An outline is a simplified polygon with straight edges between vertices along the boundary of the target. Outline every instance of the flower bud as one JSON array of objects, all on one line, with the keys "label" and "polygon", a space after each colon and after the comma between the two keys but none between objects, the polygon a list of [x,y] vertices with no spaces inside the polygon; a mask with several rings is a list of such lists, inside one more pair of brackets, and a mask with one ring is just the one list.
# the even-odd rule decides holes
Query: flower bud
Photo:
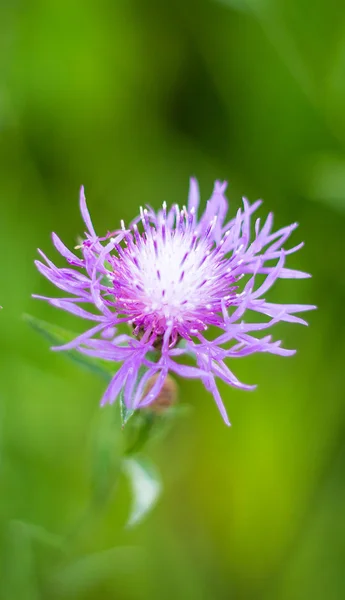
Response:
[{"label": "flower bud", "polygon": [[[158,414],[162,414],[165,410],[172,406],[176,403],[178,395],[178,388],[176,383],[174,379],[169,375],[167,375],[160,392],[156,398],[148,407],[148,409]],[[144,396],[151,390],[157,379],[158,373],[150,378],[145,388]]]}]

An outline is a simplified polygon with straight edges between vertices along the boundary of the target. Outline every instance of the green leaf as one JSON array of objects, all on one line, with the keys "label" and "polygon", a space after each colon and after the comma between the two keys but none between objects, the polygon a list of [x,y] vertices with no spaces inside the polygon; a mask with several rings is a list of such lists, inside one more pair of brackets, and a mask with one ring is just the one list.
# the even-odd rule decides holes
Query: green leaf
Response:
[{"label": "green leaf", "polygon": [[[74,339],[78,334],[69,331],[55,325],[51,324],[27,314],[25,314],[24,319],[33,329],[54,345],[62,345]],[[107,381],[111,379],[115,371],[113,363],[99,359],[86,356],[74,349],[63,351],[63,355],[87,370],[93,372]]]},{"label": "green leaf", "polygon": [[127,527],[131,527],[140,523],[147,514],[156,504],[162,490],[162,485],[160,477],[154,465],[146,458],[131,457],[123,460],[123,468],[126,474],[129,479],[132,490],[133,499],[132,506],[127,523]]},{"label": "green leaf", "polygon": [[123,390],[121,390],[119,397],[120,411],[122,427],[123,429],[133,415],[135,411],[131,409],[128,409],[125,403]]}]

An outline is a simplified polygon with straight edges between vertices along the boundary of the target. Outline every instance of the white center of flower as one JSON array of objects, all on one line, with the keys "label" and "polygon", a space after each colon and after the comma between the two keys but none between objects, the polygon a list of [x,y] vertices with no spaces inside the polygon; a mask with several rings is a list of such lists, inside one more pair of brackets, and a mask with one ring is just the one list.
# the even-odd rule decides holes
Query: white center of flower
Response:
[{"label": "white center of flower", "polygon": [[142,247],[137,257],[139,265],[137,272],[137,282],[142,290],[141,298],[147,305],[148,311],[158,311],[165,315],[177,316],[187,310],[192,310],[196,307],[205,305],[209,298],[209,290],[211,282],[210,269],[207,258],[204,261],[206,250],[204,244],[200,243],[195,249],[190,249],[191,240],[177,235],[163,244],[161,239],[157,239],[157,252],[151,242]]},{"label": "white center of flower", "polygon": [[164,327],[167,323],[191,323],[205,313],[220,309],[220,301],[229,291],[229,281],[224,270],[224,265],[218,248],[213,245],[207,235],[199,237],[191,227],[173,227],[175,228],[145,227],[145,233],[136,236],[128,245],[118,263],[119,268],[115,270],[113,286],[121,288],[121,296],[116,297],[127,313],[133,313],[134,322],[138,318],[150,315]]}]

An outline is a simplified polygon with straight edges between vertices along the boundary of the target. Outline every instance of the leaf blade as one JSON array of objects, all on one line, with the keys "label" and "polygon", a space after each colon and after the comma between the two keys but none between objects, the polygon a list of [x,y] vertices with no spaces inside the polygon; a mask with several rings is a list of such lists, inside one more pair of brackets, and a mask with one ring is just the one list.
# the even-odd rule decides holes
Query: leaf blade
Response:
[{"label": "leaf blade", "polygon": [[[60,345],[70,341],[75,338],[78,334],[64,329],[60,327],[39,319],[28,314],[24,314],[23,318],[31,327],[34,330],[54,345]],[[113,364],[101,359],[92,358],[80,353],[76,350],[72,349],[73,350],[64,350],[63,355],[85,369],[96,374],[108,382],[109,382],[114,374],[116,369],[113,368]]]},{"label": "leaf blade", "polygon": [[132,489],[133,497],[132,507],[130,513],[126,526],[129,528],[140,523],[152,509],[156,504],[162,492],[162,485],[160,477],[155,467],[147,458],[132,457],[124,459],[123,466],[125,472],[129,480]]}]

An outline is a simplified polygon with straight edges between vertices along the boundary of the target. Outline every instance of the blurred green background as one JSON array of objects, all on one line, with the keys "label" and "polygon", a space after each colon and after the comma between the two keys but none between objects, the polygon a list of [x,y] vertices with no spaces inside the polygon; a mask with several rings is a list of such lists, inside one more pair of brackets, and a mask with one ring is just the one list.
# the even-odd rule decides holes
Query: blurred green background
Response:
[{"label": "blurred green background", "polygon": [[[1,328],[0,497],[1,587],[4,600],[34,600],[50,598],[265,600],[341,599],[345,597],[345,437],[344,370],[345,84],[345,6],[342,0],[189,0],[162,2],[158,0],[30,0],[2,1],[0,8],[0,184]],[[25,312],[75,330],[83,330],[83,323],[31,298],[31,292],[53,295],[57,292],[34,270],[37,246],[58,261],[49,237],[54,229],[71,248],[84,230],[78,207],[79,186],[83,182],[96,229],[100,234],[135,216],[141,203],[185,202],[190,174],[198,177],[204,203],[210,195],[215,178],[228,179],[231,211],[238,207],[242,195],[265,200],[260,216],[273,209],[277,228],[296,220],[301,224],[291,242],[306,241],[305,249],[289,258],[289,266],[312,272],[313,280],[281,281],[270,294],[271,300],[318,304],[318,311],[308,315],[310,328],[285,324],[276,328],[275,335],[299,353],[288,359],[266,355],[242,359],[232,366],[240,379],[260,385],[255,393],[242,393],[219,384],[234,427],[225,427],[212,399],[198,382],[179,382],[181,401],[192,405],[192,413],[175,425],[170,435],[150,452],[161,473],[165,488],[160,502],[144,522],[131,530],[124,528],[131,495],[124,479],[104,512],[71,549],[70,562],[51,576],[60,559],[53,540],[68,531],[89,501],[93,432],[97,427],[103,382],[50,351],[47,344],[21,318]]]}]

